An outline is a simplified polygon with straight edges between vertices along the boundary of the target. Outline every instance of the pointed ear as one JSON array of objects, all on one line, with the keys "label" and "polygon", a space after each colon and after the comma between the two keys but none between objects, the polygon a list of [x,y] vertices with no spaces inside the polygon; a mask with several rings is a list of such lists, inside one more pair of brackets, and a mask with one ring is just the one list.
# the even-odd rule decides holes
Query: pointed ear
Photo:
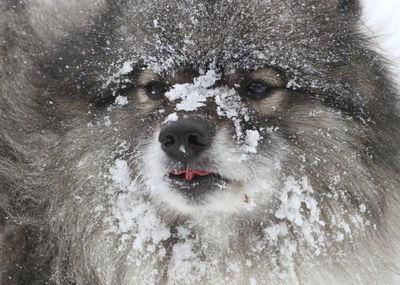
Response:
[{"label": "pointed ear", "polygon": [[360,6],[359,0],[338,0],[338,8],[343,11],[349,12],[354,14],[359,15],[361,11]]}]

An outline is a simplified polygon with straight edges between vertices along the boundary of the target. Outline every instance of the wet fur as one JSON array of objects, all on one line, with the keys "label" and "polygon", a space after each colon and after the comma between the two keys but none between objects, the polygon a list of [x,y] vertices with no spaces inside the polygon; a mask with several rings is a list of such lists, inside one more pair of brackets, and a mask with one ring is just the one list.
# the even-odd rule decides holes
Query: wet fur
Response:
[{"label": "wet fur", "polygon": [[[356,1],[304,1],[305,6],[289,0],[267,2],[265,9],[236,0],[228,10],[225,1],[205,1],[193,6],[187,1],[163,1],[155,7],[149,7],[146,13],[158,19],[158,28],[137,9],[146,3],[122,1],[83,5],[72,3],[67,12],[58,12],[34,2],[23,5],[18,1],[1,2],[2,27],[0,119],[0,254],[1,284],[93,284],[184,283],[196,279],[168,280],[168,275],[174,272],[171,250],[186,237],[178,235],[169,238],[151,255],[130,249],[132,239],[120,253],[116,251],[121,235],[105,235],[106,225],[116,193],[107,192],[113,183],[107,175],[117,158],[123,157],[127,159],[143,195],[132,194],[136,200],[157,205],[157,214],[173,233],[182,225],[188,226],[195,250],[206,243],[211,247],[201,250],[203,262],[218,257],[222,262],[205,274],[195,271],[200,283],[235,282],[246,285],[252,276],[262,284],[302,283],[307,284],[390,284],[399,279],[400,193],[398,144],[400,140],[399,119],[395,109],[396,93],[386,73],[383,59],[370,49],[367,38],[358,32],[358,6]],[[271,66],[282,72],[294,88],[289,88],[288,103],[270,119],[271,126],[279,126],[279,131],[271,136],[271,142],[262,145],[251,167],[272,158],[271,153],[283,158],[280,173],[272,177],[279,182],[290,176],[300,181],[306,175],[314,191],[310,196],[320,202],[321,218],[327,225],[321,228],[328,242],[322,256],[313,256],[296,225],[286,221],[290,228],[289,239],[279,241],[299,241],[304,250],[290,260],[281,259],[280,244],[263,248],[257,257],[251,253],[251,243],[265,234],[262,227],[282,222],[273,213],[279,206],[276,191],[274,200],[260,198],[261,207],[249,212],[207,214],[194,218],[169,207],[146,190],[146,176],[139,171],[147,165],[143,153],[151,147],[161,118],[152,113],[154,106],[130,103],[125,109],[116,108],[108,112],[104,101],[115,87],[103,88],[104,82],[99,77],[119,68],[118,60],[135,59],[140,63],[142,55],[152,56],[159,62],[174,59],[166,72],[192,70],[193,77],[217,58],[217,66],[234,68]],[[190,38],[194,43],[182,63],[181,58],[184,31],[176,36],[170,33],[178,21],[190,24],[184,9],[180,10],[179,4],[208,12],[199,16],[201,25]],[[344,242],[336,242],[331,217],[336,214],[348,221],[355,236],[346,236]],[[242,39],[267,50],[261,63],[250,50],[238,50]],[[350,218],[359,212],[361,203],[369,210],[362,215],[372,226],[358,229]],[[229,262],[237,262],[241,274],[227,270]],[[333,187],[332,174],[347,172]],[[114,128],[104,127],[104,116],[110,116]],[[119,144],[128,140],[132,145],[121,153]],[[155,258],[162,247],[168,252],[165,259]],[[131,38],[124,38],[119,26],[126,26]],[[141,264],[128,264],[131,257],[142,260]],[[220,55],[207,54],[209,50],[221,51]],[[253,266],[245,266],[247,259],[253,260]],[[218,41],[228,35],[234,40]],[[156,45],[154,34],[161,34]],[[213,149],[215,155],[226,150]],[[130,75],[136,79],[138,68]],[[222,145],[234,147],[231,141]],[[230,57],[235,52],[239,58]],[[282,151],[284,144],[289,151]]]}]

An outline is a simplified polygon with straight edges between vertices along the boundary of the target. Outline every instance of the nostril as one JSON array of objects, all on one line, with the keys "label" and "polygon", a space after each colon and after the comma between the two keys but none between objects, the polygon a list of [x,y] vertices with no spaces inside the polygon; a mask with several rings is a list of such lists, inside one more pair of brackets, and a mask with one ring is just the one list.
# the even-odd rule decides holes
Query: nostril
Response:
[{"label": "nostril", "polygon": [[163,143],[165,147],[170,147],[174,145],[175,144],[175,140],[173,136],[171,135],[166,135],[165,138],[164,143]]},{"label": "nostril", "polygon": [[197,146],[199,147],[203,147],[207,146],[208,142],[208,141],[205,137],[205,136],[200,135],[197,133],[193,133],[188,136],[188,141],[189,145]]}]

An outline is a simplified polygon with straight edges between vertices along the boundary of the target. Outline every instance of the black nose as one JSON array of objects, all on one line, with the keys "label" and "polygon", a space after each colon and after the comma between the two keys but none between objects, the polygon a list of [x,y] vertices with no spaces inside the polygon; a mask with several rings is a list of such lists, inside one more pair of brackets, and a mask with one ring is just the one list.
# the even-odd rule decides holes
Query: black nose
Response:
[{"label": "black nose", "polygon": [[191,160],[209,147],[214,133],[212,127],[203,120],[187,119],[182,119],[167,125],[160,131],[159,140],[162,148],[167,155],[173,159],[186,162]]}]

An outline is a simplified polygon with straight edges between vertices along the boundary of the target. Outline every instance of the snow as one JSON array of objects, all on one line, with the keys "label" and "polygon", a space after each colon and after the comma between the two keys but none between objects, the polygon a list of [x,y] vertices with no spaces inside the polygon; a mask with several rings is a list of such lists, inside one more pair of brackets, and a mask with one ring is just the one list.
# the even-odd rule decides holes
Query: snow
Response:
[{"label": "snow", "polygon": [[[154,208],[150,203],[145,201],[136,192],[136,181],[131,179],[129,166],[127,161],[122,159],[117,159],[114,166],[109,169],[110,177],[121,192],[117,197],[113,204],[112,215],[112,219],[108,221],[112,232],[128,235],[125,239],[121,239],[122,244],[129,241],[129,238],[135,237],[132,248],[139,250],[144,250],[147,242],[152,241],[153,245],[159,245],[161,241],[168,239],[171,234],[169,230],[161,221],[157,215]],[[152,251],[153,247],[146,247],[147,250]]]},{"label": "snow", "polygon": [[221,93],[216,94],[215,101],[217,105],[217,114],[222,117],[226,117],[232,121],[235,127],[236,137],[238,141],[243,138],[243,131],[241,127],[241,118],[245,121],[249,121],[249,110],[244,105],[241,100],[240,96],[237,96],[236,91],[232,89],[223,89]]},{"label": "snow", "polygon": [[245,142],[246,148],[246,152],[252,153],[256,153],[256,148],[258,144],[258,141],[262,138],[257,130],[246,130],[246,137]]},{"label": "snow", "polygon": [[279,236],[284,236],[288,234],[288,228],[286,224],[284,223],[278,223],[280,224],[276,224],[269,227],[264,230],[268,235],[268,238],[274,242],[277,242]]},{"label": "snow", "polygon": [[366,207],[365,204],[361,203],[363,204],[360,204],[359,209],[360,207],[360,212],[363,213],[367,212],[366,211]]},{"label": "snow", "polygon": [[105,116],[104,119],[104,124],[106,127],[110,127],[112,124],[111,120],[109,116]]},{"label": "snow", "polygon": [[172,102],[181,99],[180,103],[177,104],[175,108],[178,111],[182,110],[187,111],[194,111],[203,106],[205,106],[205,103],[209,97],[214,97],[216,92],[215,89],[207,89],[216,83],[215,82],[220,79],[220,74],[218,74],[213,70],[209,70],[206,74],[194,79],[194,83],[178,84],[174,85],[171,90],[164,95]]},{"label": "snow", "polygon": [[249,279],[250,285],[257,285],[257,280],[253,277],[252,277]]},{"label": "snow", "polygon": [[115,100],[115,104],[121,106],[127,105],[129,102],[127,97],[125,96],[117,96]]},{"label": "snow", "polygon": [[114,73],[113,75],[108,78],[102,88],[104,89],[108,87],[111,83],[118,83],[120,77],[129,73],[132,71],[133,71],[133,61],[131,60],[127,60],[129,61],[125,61],[119,70]]},{"label": "snow", "polygon": [[[129,245],[136,251],[152,253],[159,251],[159,258],[164,258],[165,254],[163,242],[172,237],[180,239],[173,245],[168,270],[168,274],[177,280],[189,280],[194,282],[209,271],[214,261],[204,261],[200,259],[201,253],[208,245],[203,241],[202,247],[199,252],[197,236],[193,238],[191,234],[193,225],[189,223],[184,223],[177,227],[175,236],[172,234],[167,224],[160,219],[153,205],[143,199],[142,194],[138,192],[135,178],[130,175],[131,170],[127,161],[123,159],[116,159],[114,165],[109,170],[110,178],[114,183],[114,188],[109,191],[119,192],[112,204],[112,211],[111,216],[107,221],[111,232],[121,234],[119,250],[123,250]],[[283,187],[279,196],[280,206],[274,213],[279,222],[264,227],[265,239],[255,243],[252,250],[256,255],[264,249],[274,245],[278,248],[280,259],[291,273],[293,264],[292,260],[305,244],[314,249],[314,255],[320,255],[328,248],[325,240],[324,223],[321,219],[319,202],[313,196],[314,192],[306,176],[298,180],[290,176],[285,179]],[[345,238],[352,239],[353,235],[350,225],[339,215],[333,215],[331,232],[338,242],[342,242]],[[241,268],[237,263],[228,261],[226,265],[229,271],[241,274]],[[360,216],[355,215],[352,224],[364,226],[364,222]],[[298,240],[293,240],[291,236],[292,230],[300,234]],[[248,280],[252,284],[257,284],[257,280],[253,276]],[[247,260],[245,266],[253,266],[251,260]],[[360,204],[360,213],[365,209],[365,205]],[[257,137],[256,132],[250,132],[254,137],[255,142]]]},{"label": "snow", "polygon": [[131,184],[130,171],[130,170],[128,166],[127,161],[121,159],[117,159],[115,162],[115,166],[110,168],[110,173],[115,183],[124,188],[126,188]]},{"label": "snow", "polygon": [[[193,244],[192,240],[187,240],[187,241],[180,243],[175,244],[173,247],[171,261],[169,266],[168,271],[169,276],[174,276],[176,280],[186,281],[188,280],[193,281],[199,278],[206,273],[206,268],[203,264],[198,255],[192,250]],[[195,272],[194,269],[198,269]]]},{"label": "snow", "polygon": [[165,119],[163,123],[174,122],[172,121],[177,121],[179,117],[176,112],[169,114],[166,119]]},{"label": "snow", "polygon": [[[314,237],[315,233],[319,238],[318,242],[323,242],[323,237],[321,234],[321,227],[323,223],[320,219],[320,212],[317,201],[312,196],[313,190],[308,181],[307,177],[303,177],[301,181],[296,181],[293,177],[289,177],[286,181],[280,197],[281,204],[279,209],[276,211],[275,216],[280,219],[285,219],[300,227],[307,242],[314,247],[318,246]],[[309,215],[307,216],[303,214],[303,205],[308,209]],[[278,229],[282,230],[281,234],[288,230],[281,226]]]}]

